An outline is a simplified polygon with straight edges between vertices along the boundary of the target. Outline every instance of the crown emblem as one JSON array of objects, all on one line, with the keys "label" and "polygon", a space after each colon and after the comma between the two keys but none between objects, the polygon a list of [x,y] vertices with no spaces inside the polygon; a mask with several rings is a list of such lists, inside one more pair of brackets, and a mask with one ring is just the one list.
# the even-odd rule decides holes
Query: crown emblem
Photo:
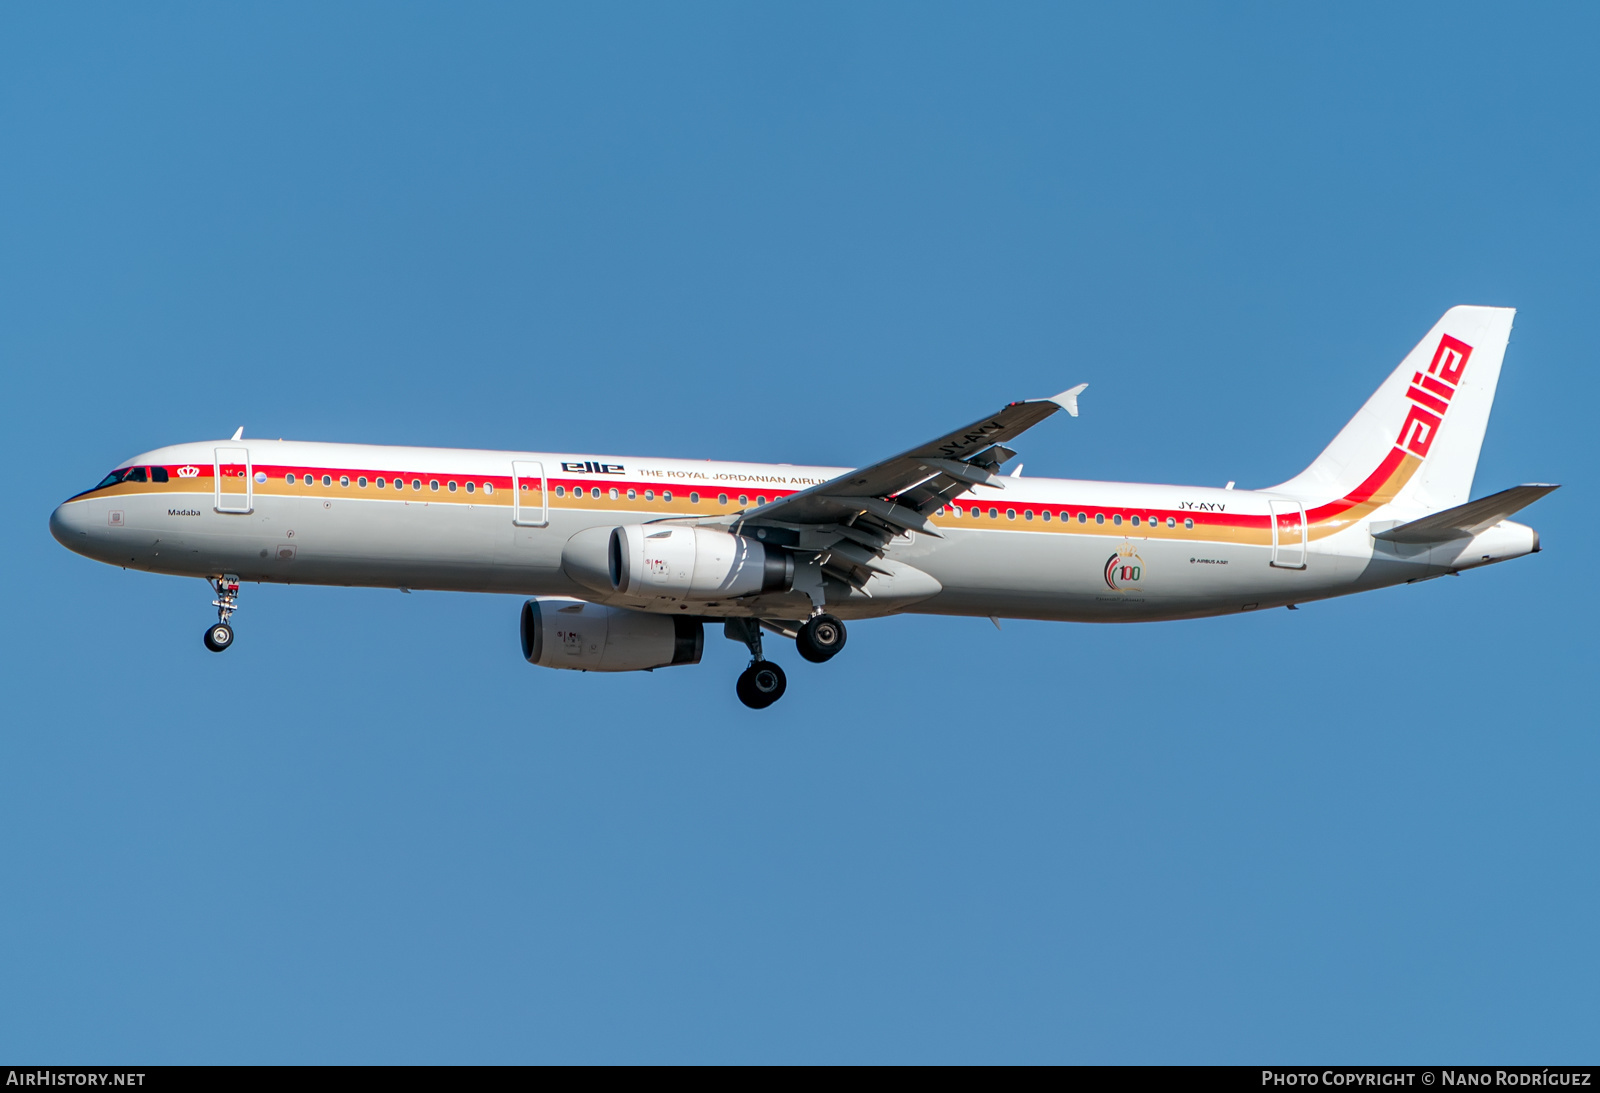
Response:
[{"label": "crown emblem", "polygon": [[177,470],[178,477],[183,478],[195,478],[199,476],[199,468],[192,465],[185,465]]}]

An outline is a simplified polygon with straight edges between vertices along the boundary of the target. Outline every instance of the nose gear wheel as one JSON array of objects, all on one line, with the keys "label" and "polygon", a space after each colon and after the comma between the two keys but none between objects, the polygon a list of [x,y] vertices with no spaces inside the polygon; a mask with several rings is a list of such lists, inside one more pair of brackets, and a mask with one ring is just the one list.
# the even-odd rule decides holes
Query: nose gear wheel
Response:
[{"label": "nose gear wheel", "polygon": [[238,608],[237,601],[240,581],[235,575],[210,579],[218,598],[212,602],[218,611],[218,621],[207,629],[203,639],[206,648],[214,652],[224,651],[232,645],[234,634],[228,619]]}]

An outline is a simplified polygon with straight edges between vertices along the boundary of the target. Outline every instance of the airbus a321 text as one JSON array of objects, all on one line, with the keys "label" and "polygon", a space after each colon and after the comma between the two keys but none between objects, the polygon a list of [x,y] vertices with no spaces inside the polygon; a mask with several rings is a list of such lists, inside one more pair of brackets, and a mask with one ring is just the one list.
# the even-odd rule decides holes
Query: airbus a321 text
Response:
[{"label": "airbus a321 text", "polygon": [[562,453],[413,448],[232,438],[162,447],[131,459],[53,512],[50,531],[70,550],[119,567],[207,578],[219,616],[203,639],[214,652],[230,648],[241,582],[367,586],[522,594],[522,653],[532,665],[603,672],[645,670],[699,662],[707,623],[746,645],[752,658],[735,689],[746,706],[762,709],[784,694],[785,674],[763,654],[763,633],[793,640],[802,658],[819,664],[842,652],[849,622],[903,612],[1093,622],[1174,620],[1266,609],[1436,577],[1538,552],[1538,533],[1508,517],[1557,487],[1522,484],[1474,501],[1469,494],[1514,315],[1511,309],[1464,306],[1451,308],[1307,469],[1285,483],[1259,490],[1001,476],[1016,437],[1062,409],[1076,417],[1082,385],[1048,399],[1018,402],[900,455],[857,469]]}]

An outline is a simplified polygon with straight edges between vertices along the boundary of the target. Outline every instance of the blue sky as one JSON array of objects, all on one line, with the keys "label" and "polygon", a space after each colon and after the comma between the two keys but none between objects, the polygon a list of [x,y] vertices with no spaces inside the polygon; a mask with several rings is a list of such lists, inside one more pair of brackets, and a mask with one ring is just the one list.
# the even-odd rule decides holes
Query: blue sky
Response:
[{"label": "blue sky", "polygon": [[[1573,1062],[1595,1058],[1599,1007],[1593,512],[1599,77],[1590,52],[1600,19],[1584,7],[1161,5],[1121,12],[1061,5],[78,5],[0,11],[0,439],[11,484],[0,655],[0,1057],[46,1062],[852,1061]],[[1538,480],[1566,487],[1529,511],[1544,553],[1458,578],[1262,615],[1130,628],[907,617],[854,626],[846,655],[817,667],[782,649],[790,693],[761,716],[736,705],[741,649],[716,637],[699,668],[617,678],[536,670],[519,659],[514,598],[246,586],[236,648],[220,658],[200,645],[211,596],[199,582],[116,571],[65,552],[47,534],[50,508],[138,450],[232,433],[317,439],[853,464],[895,452],[1008,402],[1090,382],[1080,419],[1053,419],[1019,444],[1028,474],[1263,486],[1303,468],[1446,308],[1460,302],[1520,308],[1474,492]]]}]

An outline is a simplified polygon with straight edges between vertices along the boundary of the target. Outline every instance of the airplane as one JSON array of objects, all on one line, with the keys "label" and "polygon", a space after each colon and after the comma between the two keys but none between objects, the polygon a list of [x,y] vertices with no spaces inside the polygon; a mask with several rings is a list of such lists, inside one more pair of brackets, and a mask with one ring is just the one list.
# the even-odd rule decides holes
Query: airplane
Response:
[{"label": "airplane", "polygon": [[707,623],[747,646],[751,657],[734,690],[746,707],[765,709],[787,690],[785,672],[763,654],[764,633],[792,641],[803,660],[826,663],[846,645],[846,622],[904,613],[1108,623],[1186,619],[1264,610],[1452,574],[1540,551],[1538,532],[1508,518],[1558,487],[1531,483],[1468,499],[1515,312],[1507,308],[1460,306],[1450,309],[1308,468],[1282,484],[1259,490],[1071,480],[1001,474],[1018,436],[1062,409],[1075,418],[1083,384],[1050,398],[1022,401],[883,461],[858,469],[567,453],[470,450],[246,439],[242,436],[158,448],[125,461],[94,487],[63,502],[49,518],[52,535],[71,551],[126,569],[202,577],[214,588],[217,620],[203,636],[210,651],[229,649],[241,583],[313,584],[520,594],[522,655],[534,666],[602,672],[645,671],[700,662]]}]

